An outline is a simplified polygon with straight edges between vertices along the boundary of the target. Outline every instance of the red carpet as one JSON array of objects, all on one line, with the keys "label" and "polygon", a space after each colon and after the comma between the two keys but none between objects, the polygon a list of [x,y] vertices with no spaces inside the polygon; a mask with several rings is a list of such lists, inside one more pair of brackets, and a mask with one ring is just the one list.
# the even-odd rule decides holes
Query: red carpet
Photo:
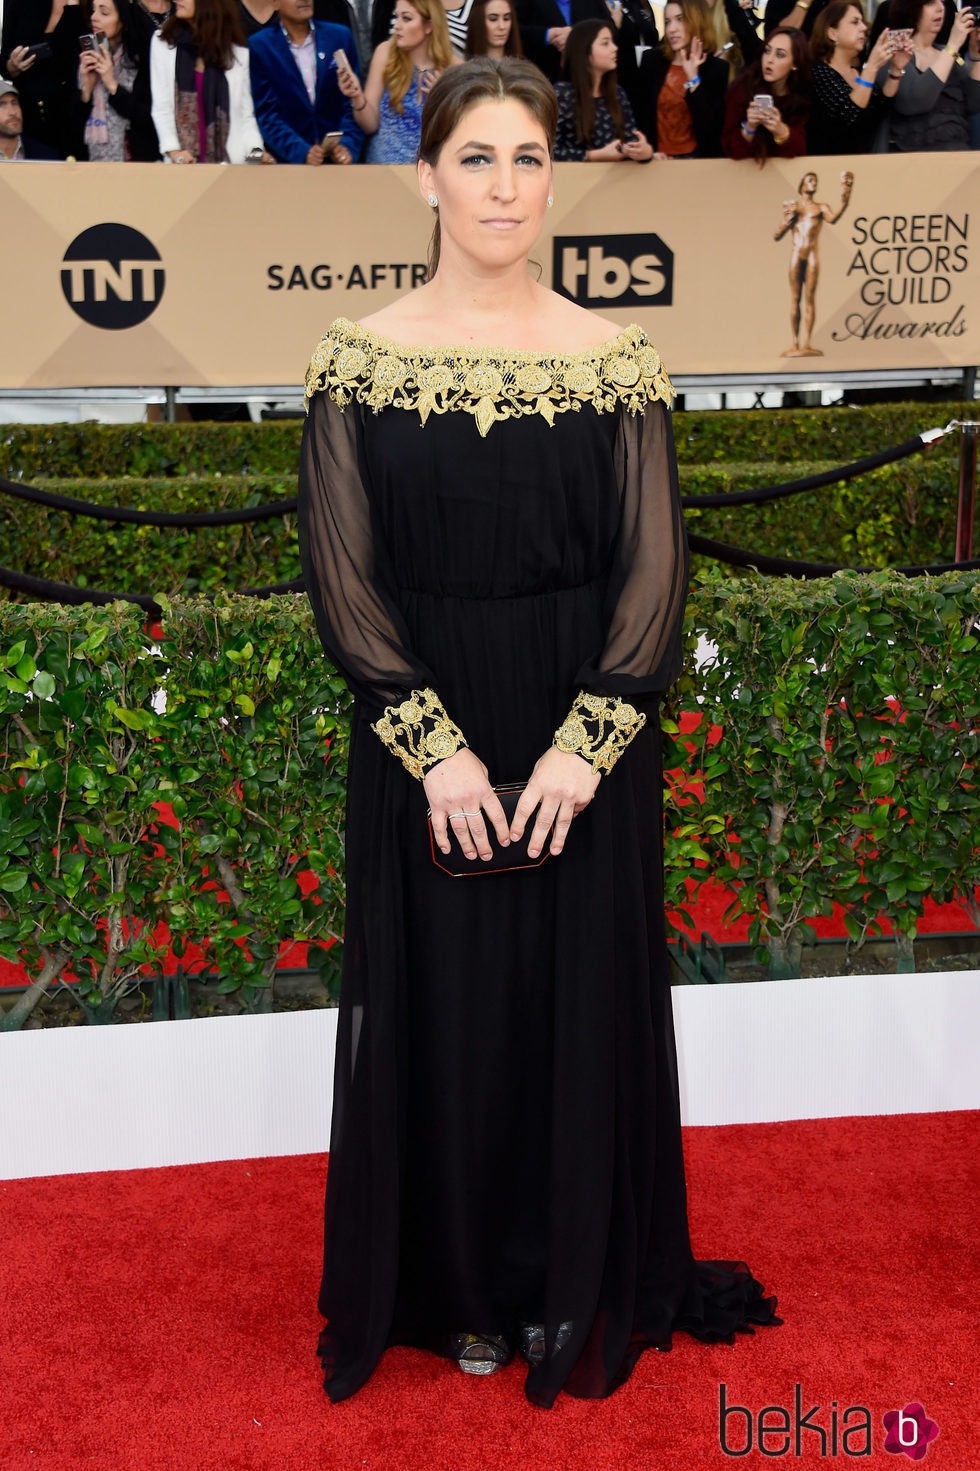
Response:
[{"label": "red carpet", "polygon": [[[391,1350],[364,1391],[336,1408],[323,1395],[314,1354],[323,1156],[0,1182],[0,1215],[5,1225],[0,1373],[5,1390],[0,1459],[3,1471],[418,1471],[709,1471],[726,1466],[873,1465],[900,1471],[912,1461],[884,1451],[884,1413],[920,1401],[940,1429],[921,1463],[935,1471],[973,1471],[980,1463],[976,1312],[976,1114],[948,1113],[686,1130],[694,1242],[702,1256],[744,1256],[768,1289],[778,1294],[785,1325],[710,1348],[679,1336],[671,1354],[646,1353],[629,1383],[608,1401],[584,1402],[562,1397],[551,1413],[526,1404],[518,1365],[482,1381],[418,1351]],[[792,1409],[798,1383],[804,1414],[826,1431],[825,1457],[815,1430],[801,1430],[801,1453],[769,1454],[726,1455],[717,1438],[719,1384],[757,1418],[764,1405]],[[872,1412],[871,1455],[832,1454],[832,1424],[852,1405]],[[745,1416],[730,1420],[730,1448],[744,1446]]]}]

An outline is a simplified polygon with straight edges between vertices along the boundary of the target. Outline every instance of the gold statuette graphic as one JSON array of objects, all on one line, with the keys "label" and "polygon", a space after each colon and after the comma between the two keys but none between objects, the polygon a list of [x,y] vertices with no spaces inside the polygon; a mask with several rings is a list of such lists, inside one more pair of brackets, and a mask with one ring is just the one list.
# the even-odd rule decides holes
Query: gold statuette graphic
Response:
[{"label": "gold statuette graphic", "polygon": [[841,204],[835,212],[829,204],[818,202],[815,197],[819,180],[814,172],[808,172],[800,180],[797,197],[783,202],[783,224],[773,237],[777,242],[792,231],[792,250],[789,273],[790,301],[790,319],[793,345],[782,353],[781,357],[806,357],[823,355],[821,350],[812,345],[816,295],[820,266],[819,242],[823,223],[836,224],[849,205],[854,177],[849,171],[841,174]]}]

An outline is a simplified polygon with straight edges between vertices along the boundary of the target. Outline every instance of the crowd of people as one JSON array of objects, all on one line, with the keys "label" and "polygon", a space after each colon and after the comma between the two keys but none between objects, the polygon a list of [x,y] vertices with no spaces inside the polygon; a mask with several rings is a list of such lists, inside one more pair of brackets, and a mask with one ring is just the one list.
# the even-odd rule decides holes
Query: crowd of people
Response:
[{"label": "crowd of people", "polygon": [[332,165],[415,162],[423,101],[435,78],[467,56],[526,56],[553,82],[559,104],[556,159],[631,163],[724,156],[739,159],[870,152],[948,151],[980,147],[980,6],[948,0],[883,0],[870,23],[859,0],[769,0],[762,15],[749,0],[671,0],[656,10],[648,0],[467,0],[450,10],[439,0],[6,0],[0,49],[0,161],[43,159]]}]

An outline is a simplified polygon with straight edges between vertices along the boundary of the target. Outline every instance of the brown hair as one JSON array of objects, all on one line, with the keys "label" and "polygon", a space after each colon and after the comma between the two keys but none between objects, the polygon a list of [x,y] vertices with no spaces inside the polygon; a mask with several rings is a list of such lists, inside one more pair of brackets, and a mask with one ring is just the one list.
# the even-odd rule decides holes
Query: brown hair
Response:
[{"label": "brown hair", "polygon": [[173,10],[160,29],[161,39],[171,46],[176,46],[184,26],[189,25],[195,49],[205,64],[228,70],[233,62],[233,45],[245,46],[245,39],[234,0],[195,0],[195,14],[189,22],[182,21]]},{"label": "brown hair", "polygon": [[[550,83],[536,66],[524,59],[508,58],[501,60],[480,56],[450,68],[437,79],[427,96],[423,108],[418,156],[421,161],[435,166],[445,143],[470,108],[482,102],[511,100],[521,103],[545,132],[549,153],[553,152],[557,123],[557,99]],[[428,276],[431,280],[438,268],[441,240],[440,223],[437,215],[429,250]]]},{"label": "brown hair", "polygon": [[[682,17],[691,39],[697,37],[701,42],[707,57],[716,51],[718,44],[711,12],[702,0],[666,0],[667,4],[677,4],[682,12]],[[674,53],[664,34],[661,50],[667,59],[672,60]],[[666,25],[666,4],[662,24]]]},{"label": "brown hair", "polygon": [[828,35],[828,31],[839,26],[850,9],[858,11],[862,19],[866,20],[860,0],[831,0],[830,4],[820,13],[814,24],[809,47],[811,61],[830,61],[835,49],[835,44]]},{"label": "brown hair", "polygon": [[[616,42],[615,26],[611,20],[590,18],[572,25],[567,38],[562,57],[562,69],[573,90],[575,124],[577,141],[587,148],[592,146],[591,141],[595,125],[595,103],[590,65],[590,54],[596,39],[604,31],[608,31]],[[618,74],[615,70],[604,73],[599,82],[599,95],[609,111],[617,137],[622,141],[626,135],[626,127],[618,90]]]},{"label": "brown hair", "polygon": [[506,3],[511,13],[511,27],[505,47],[505,56],[510,57],[523,57],[524,53],[516,7],[516,0],[476,0],[471,9],[467,26],[466,49],[467,58],[486,55],[488,44],[486,21],[486,11],[489,4]]},{"label": "brown hair", "polygon": [[890,29],[901,29],[910,28],[914,31],[918,30],[923,12],[930,0],[891,0],[888,16],[888,24]]},{"label": "brown hair", "polygon": [[[418,13],[422,20],[430,23],[431,30],[428,36],[428,47],[434,69],[440,73],[449,66],[453,58],[453,51],[446,18],[446,9],[441,0],[401,0]],[[399,113],[403,112],[403,101],[412,83],[413,65],[407,53],[400,50],[392,38],[384,71],[384,82],[393,108]]]}]

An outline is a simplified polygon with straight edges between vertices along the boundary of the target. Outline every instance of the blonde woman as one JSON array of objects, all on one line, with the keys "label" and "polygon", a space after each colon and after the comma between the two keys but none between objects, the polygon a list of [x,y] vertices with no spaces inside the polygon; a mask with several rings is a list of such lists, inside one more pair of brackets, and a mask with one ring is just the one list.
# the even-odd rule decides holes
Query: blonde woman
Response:
[{"label": "blonde woman", "polygon": [[351,99],[355,120],[365,134],[372,134],[366,161],[370,163],[414,163],[417,157],[423,102],[434,81],[448,67],[459,63],[452,49],[444,7],[439,0],[397,0],[392,35],[375,49],[364,88],[350,70],[338,69],[338,86]]}]

